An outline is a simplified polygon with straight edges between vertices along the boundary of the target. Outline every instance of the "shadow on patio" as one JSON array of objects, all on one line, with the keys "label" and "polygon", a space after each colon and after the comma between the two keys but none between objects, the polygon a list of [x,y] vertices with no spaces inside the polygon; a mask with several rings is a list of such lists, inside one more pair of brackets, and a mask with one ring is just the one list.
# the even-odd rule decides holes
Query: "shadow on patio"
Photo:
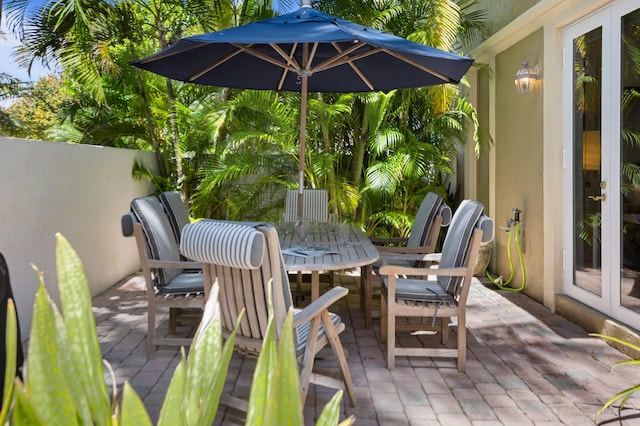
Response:
[{"label": "shadow on patio", "polygon": [[[386,348],[379,340],[380,322],[375,319],[373,329],[365,329],[353,276],[339,275],[342,285],[350,288],[350,295],[334,307],[348,327],[341,336],[349,355],[349,364],[358,400],[355,409],[343,401],[343,415],[356,415],[356,425],[436,425],[595,424],[595,414],[603,402],[617,392],[640,382],[640,367],[624,366],[612,371],[610,366],[626,357],[600,340],[591,337],[581,328],[548,310],[525,295],[499,292],[476,281],[471,289],[468,305],[468,358],[466,374],[457,372],[455,359],[397,358],[395,370],[387,370],[385,358]],[[161,348],[153,360],[147,361],[145,352],[146,302],[143,290],[144,280],[139,276],[132,276],[94,299],[94,309],[103,356],[113,367],[119,384],[128,379],[144,401],[153,419],[157,418],[167,387],[179,358],[179,349]],[[235,354],[230,366],[225,391],[238,396],[248,396],[254,362]],[[619,421],[617,410],[609,410],[597,419],[600,424],[640,424],[640,400],[631,398]],[[310,425],[332,395],[332,391],[312,386],[305,407],[305,422]],[[220,405],[215,424],[243,424],[242,414]],[[432,340],[436,336],[420,337]]]}]

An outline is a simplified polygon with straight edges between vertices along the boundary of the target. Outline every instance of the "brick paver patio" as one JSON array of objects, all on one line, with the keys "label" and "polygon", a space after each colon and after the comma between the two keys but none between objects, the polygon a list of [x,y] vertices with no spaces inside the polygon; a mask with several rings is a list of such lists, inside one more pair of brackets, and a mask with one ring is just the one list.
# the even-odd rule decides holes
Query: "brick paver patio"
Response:
[{"label": "brick paver patio", "polygon": [[[603,402],[617,392],[640,382],[640,367],[623,366],[611,371],[612,364],[627,357],[599,340],[589,337],[585,331],[521,294],[501,292],[477,282],[472,286],[468,306],[468,357],[466,374],[458,373],[454,359],[397,358],[395,370],[386,369],[386,350],[379,337],[380,321],[375,319],[373,329],[365,329],[353,277],[340,275],[340,282],[351,289],[350,296],[334,307],[348,327],[340,337],[349,355],[349,364],[357,396],[357,406],[353,408],[343,401],[343,416],[356,415],[356,425],[551,425],[556,424],[579,425],[596,424],[595,414]],[[153,419],[157,418],[167,387],[179,357],[178,349],[160,347],[154,360],[147,360],[145,350],[146,308],[142,277],[133,275],[93,300],[103,357],[114,367],[118,385],[128,380],[143,399]],[[226,391],[242,397],[248,395],[254,362],[235,354],[228,372]],[[640,424],[640,400],[632,398],[622,412],[612,409],[596,419],[598,424]],[[305,404],[305,423],[312,424],[333,391],[312,386]],[[242,414],[221,405],[215,424],[243,424]],[[455,343],[455,332],[449,339]]]}]

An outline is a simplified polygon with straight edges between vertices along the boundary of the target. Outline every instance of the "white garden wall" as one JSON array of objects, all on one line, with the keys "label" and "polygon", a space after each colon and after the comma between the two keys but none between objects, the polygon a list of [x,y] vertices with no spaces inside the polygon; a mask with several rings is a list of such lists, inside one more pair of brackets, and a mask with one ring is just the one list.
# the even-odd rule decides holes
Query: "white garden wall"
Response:
[{"label": "white garden wall", "polygon": [[140,267],[134,239],[121,236],[120,217],[128,210],[131,199],[151,192],[150,184],[131,179],[133,161],[137,159],[150,166],[155,165],[153,153],[104,147],[46,142],[0,137],[0,251],[7,260],[23,338],[27,336],[30,328],[33,299],[39,282],[30,264],[35,264],[43,272],[46,285],[53,298],[58,301],[55,261],[55,235],[58,231],[68,239],[83,261],[93,296],[99,294]]}]

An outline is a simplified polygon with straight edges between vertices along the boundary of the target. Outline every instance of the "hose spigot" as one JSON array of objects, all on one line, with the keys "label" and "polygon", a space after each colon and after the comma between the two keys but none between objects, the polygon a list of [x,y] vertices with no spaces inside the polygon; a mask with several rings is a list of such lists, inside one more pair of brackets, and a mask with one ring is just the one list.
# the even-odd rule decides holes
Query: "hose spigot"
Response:
[{"label": "hose spigot", "polygon": [[517,208],[513,208],[512,213],[513,211],[514,216],[513,220],[515,223],[519,223],[520,221],[520,216],[521,210]]}]

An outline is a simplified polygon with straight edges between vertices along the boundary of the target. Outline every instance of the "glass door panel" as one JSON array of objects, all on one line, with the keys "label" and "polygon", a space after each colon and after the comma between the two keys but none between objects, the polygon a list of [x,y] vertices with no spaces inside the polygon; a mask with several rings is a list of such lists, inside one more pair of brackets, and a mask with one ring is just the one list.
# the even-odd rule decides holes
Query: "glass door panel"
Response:
[{"label": "glass door panel", "polygon": [[621,44],[620,59],[620,100],[618,104],[621,112],[620,117],[620,140],[621,223],[620,235],[621,245],[620,268],[621,272],[620,287],[620,302],[622,306],[640,314],[640,54],[640,8],[621,17],[619,40]]},{"label": "glass door panel", "polygon": [[601,203],[606,201],[603,191],[605,185],[602,174],[602,106],[601,97],[602,65],[602,27],[598,27],[573,39],[573,171],[573,221],[574,285],[598,296],[602,295],[602,251],[601,236],[602,212]]}]

